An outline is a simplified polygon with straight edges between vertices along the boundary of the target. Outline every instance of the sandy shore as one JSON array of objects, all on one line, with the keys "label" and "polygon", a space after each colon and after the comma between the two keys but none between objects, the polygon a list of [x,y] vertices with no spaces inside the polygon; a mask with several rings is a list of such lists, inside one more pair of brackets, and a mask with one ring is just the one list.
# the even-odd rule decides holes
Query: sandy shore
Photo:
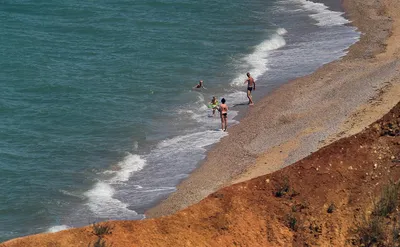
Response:
[{"label": "sandy shore", "polygon": [[400,1],[382,0],[344,0],[343,5],[349,18],[362,34],[361,40],[349,48],[348,54],[341,59],[325,65],[312,74],[289,82],[263,98],[252,107],[238,125],[229,128],[229,136],[225,137],[208,154],[203,164],[178,186],[177,191],[160,204],[145,213],[149,218],[173,213],[201,200],[211,193],[222,187],[276,171],[305,157],[326,145],[338,139],[358,132],[382,116],[400,100],[400,10]]}]

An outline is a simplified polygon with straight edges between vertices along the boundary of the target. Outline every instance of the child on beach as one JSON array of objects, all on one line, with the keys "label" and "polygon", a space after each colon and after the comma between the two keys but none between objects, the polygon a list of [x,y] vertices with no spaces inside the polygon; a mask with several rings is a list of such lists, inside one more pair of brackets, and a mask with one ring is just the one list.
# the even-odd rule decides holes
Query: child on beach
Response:
[{"label": "child on beach", "polygon": [[213,116],[215,116],[215,112],[218,107],[219,103],[215,96],[213,96],[211,101],[209,105],[209,108],[213,108],[212,109]]},{"label": "child on beach", "polygon": [[221,123],[221,127],[223,131],[226,131],[227,127],[227,117],[228,107],[225,103],[226,101],[223,97],[221,100],[221,103],[218,109],[219,113],[220,111]]}]

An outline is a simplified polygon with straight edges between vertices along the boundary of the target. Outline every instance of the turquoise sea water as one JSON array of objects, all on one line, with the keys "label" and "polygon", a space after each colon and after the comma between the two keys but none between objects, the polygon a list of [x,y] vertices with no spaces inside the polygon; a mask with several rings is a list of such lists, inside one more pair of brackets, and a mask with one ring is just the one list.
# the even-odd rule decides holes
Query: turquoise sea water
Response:
[{"label": "turquoise sea water", "polygon": [[[219,119],[211,117],[206,105],[213,95],[226,98],[229,105],[246,103],[244,75],[249,70],[258,82],[259,91],[254,96],[259,97],[288,80],[311,72],[323,64],[343,56],[346,48],[358,39],[358,35],[336,9],[304,0],[230,1],[141,0],[133,1],[78,1],[4,0],[0,5],[0,115],[0,241],[24,235],[79,226],[106,219],[142,219],[144,211],[175,190],[177,183],[188,175],[205,156],[206,147],[215,143],[227,133],[219,131]],[[191,89],[202,78],[207,89],[199,91]],[[237,124],[237,112],[233,107],[229,119],[230,124]]]}]

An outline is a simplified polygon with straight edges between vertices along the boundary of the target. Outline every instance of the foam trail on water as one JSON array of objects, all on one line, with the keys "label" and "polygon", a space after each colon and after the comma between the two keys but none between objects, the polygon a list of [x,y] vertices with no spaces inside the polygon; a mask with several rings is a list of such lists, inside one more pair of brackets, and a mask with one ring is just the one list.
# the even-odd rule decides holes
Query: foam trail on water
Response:
[{"label": "foam trail on water", "polygon": [[106,173],[114,173],[114,177],[113,175],[112,178],[100,181],[97,182],[92,189],[86,192],[85,195],[88,199],[87,205],[92,212],[98,217],[115,218],[127,218],[136,216],[137,214],[135,211],[128,209],[128,204],[124,203],[117,199],[112,196],[116,193],[113,185],[121,184],[129,180],[132,173],[140,170],[146,165],[146,161],[139,156],[128,153],[123,160],[119,162],[116,166],[118,170],[116,171],[109,171]]},{"label": "foam trail on water", "polygon": [[[157,144],[157,147],[149,154],[156,163],[169,166],[169,168],[176,167],[181,167],[177,170],[183,171],[185,170],[187,171],[192,169],[187,164],[196,164],[198,160],[204,158],[206,150],[205,147],[215,143],[219,141],[223,137],[227,135],[227,132],[219,131],[206,130],[206,131],[197,132],[175,137],[173,138],[164,140]],[[219,128],[220,124],[215,126]],[[183,174],[188,172],[182,172]]]},{"label": "foam trail on water", "polygon": [[340,12],[329,10],[327,6],[321,3],[316,3],[306,0],[295,0],[302,4],[303,8],[310,11],[315,12],[315,13],[308,15],[312,18],[317,21],[316,25],[321,26],[333,26],[342,25],[350,22],[346,19],[342,16],[345,13],[341,12]]},{"label": "foam trail on water", "polygon": [[236,91],[232,93],[230,93],[227,97],[228,102],[229,102],[228,106],[231,105],[241,104],[249,102],[248,101],[247,94],[244,89],[243,91]]},{"label": "foam trail on water", "polygon": [[233,86],[243,86],[244,80],[245,79],[244,74],[249,71],[255,80],[260,76],[265,73],[268,69],[268,56],[269,52],[280,48],[286,45],[286,40],[282,37],[288,32],[283,28],[278,28],[274,34],[267,40],[264,41],[255,47],[254,52],[246,56],[241,62],[244,63],[244,70],[240,72],[230,84]]},{"label": "foam trail on water", "polygon": [[[220,127],[220,121],[218,117],[214,119],[218,122],[214,125],[213,130],[206,126],[193,130],[197,132],[188,133],[159,141],[148,154],[143,156],[148,164],[139,172],[134,172],[128,181],[115,187],[115,192],[109,184],[98,183],[89,195],[91,204],[90,206],[92,211],[98,211],[103,217],[109,215],[125,215],[130,214],[134,211],[126,211],[133,208],[137,211],[145,207],[150,202],[158,198],[163,198],[176,190],[176,185],[193,171],[200,160],[204,158],[208,146],[217,142],[229,133],[218,130]],[[121,198],[126,205],[114,198]],[[145,174],[151,174],[151,180]],[[132,215],[132,218],[138,218],[138,216]],[[112,207],[107,206],[112,204]]]},{"label": "foam trail on water", "polygon": [[[177,114],[185,115],[190,116],[191,119],[197,121],[195,122],[201,123],[203,127],[211,128],[219,126],[220,124],[219,112],[216,110],[213,119],[212,116],[212,109],[207,107],[208,104],[211,100],[211,98],[209,102],[206,102],[203,95],[199,96],[198,95],[198,99],[193,106],[187,106],[187,109],[178,109]],[[218,102],[224,97],[227,101],[227,105],[230,107],[240,103],[247,102],[247,93],[236,91],[238,92],[229,93],[226,95],[216,95]],[[229,110],[228,119],[229,125],[239,122],[233,119],[236,115],[237,117],[238,112],[231,109]]]},{"label": "foam trail on water", "polygon": [[132,173],[141,170],[144,166],[146,162],[138,155],[134,155],[129,153],[122,161],[117,164],[121,168],[111,180],[112,183],[124,182],[127,181]]},{"label": "foam trail on water", "polygon": [[98,182],[91,190],[85,193],[85,194],[89,200],[88,204],[87,204],[89,208],[96,216],[106,218],[120,218],[122,217],[127,218],[136,216],[137,214],[136,212],[127,208],[129,205],[120,201],[120,200],[113,198],[114,192],[115,194],[115,189],[111,185],[104,182]]},{"label": "foam trail on water", "polygon": [[172,138],[161,141],[157,146],[157,150],[159,153],[159,155],[163,155],[168,154],[172,156],[177,153],[186,153],[181,151],[186,151],[190,149],[201,149],[216,142],[221,138],[227,134],[224,132],[218,132],[208,130],[210,131],[198,132]]}]

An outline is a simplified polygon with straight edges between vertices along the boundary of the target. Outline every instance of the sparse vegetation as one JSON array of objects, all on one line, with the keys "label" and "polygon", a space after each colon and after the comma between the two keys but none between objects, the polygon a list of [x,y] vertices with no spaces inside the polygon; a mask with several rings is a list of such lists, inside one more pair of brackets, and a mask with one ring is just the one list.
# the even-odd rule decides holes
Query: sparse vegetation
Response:
[{"label": "sparse vegetation", "polygon": [[99,237],[96,242],[93,243],[93,245],[89,244],[88,247],[112,247],[111,245],[107,245],[105,240],[104,240],[100,237]]},{"label": "sparse vegetation", "polygon": [[298,226],[297,224],[297,220],[295,216],[293,214],[289,214],[288,216],[287,214],[287,223],[288,227],[294,231],[297,231]]},{"label": "sparse vegetation", "polygon": [[281,197],[288,193],[290,189],[290,185],[289,184],[288,179],[289,178],[285,177],[282,182],[277,185],[276,188],[275,196],[277,197]]},{"label": "sparse vegetation", "polygon": [[364,246],[400,246],[400,232],[398,218],[392,215],[396,211],[399,204],[399,183],[395,183],[391,181],[388,185],[383,188],[381,196],[378,202],[374,204],[374,208],[369,218],[365,217],[361,225],[357,229],[358,240],[356,242],[357,245]]},{"label": "sparse vegetation", "polygon": [[301,203],[297,205],[297,209],[298,207],[299,211],[303,211],[301,210],[306,209],[310,206],[309,205],[307,201],[302,201]]},{"label": "sparse vegetation", "polygon": [[298,196],[300,193],[296,191],[296,190],[292,188],[290,196],[291,199],[294,197]]},{"label": "sparse vegetation", "polygon": [[394,212],[398,205],[398,201],[399,185],[391,181],[390,182],[387,186],[385,186],[382,192],[381,198],[375,206],[373,213],[375,215],[385,217],[389,215],[390,213]]},{"label": "sparse vegetation", "polygon": [[[394,226],[393,224],[392,235],[392,241],[393,243],[397,243],[397,246],[399,246],[400,242],[400,233],[399,222],[395,222]],[[396,246],[395,244],[394,246]]]},{"label": "sparse vegetation", "polygon": [[102,237],[105,235],[112,234],[112,226],[106,223],[93,223],[92,225],[93,233],[97,236],[101,238]]},{"label": "sparse vegetation", "polygon": [[[51,242],[46,244],[46,247],[60,247],[61,246],[60,243],[53,241]],[[0,244],[0,247],[4,245],[2,245]]]},{"label": "sparse vegetation", "polygon": [[336,208],[334,204],[335,203],[331,203],[327,210],[328,213],[333,213]]},{"label": "sparse vegetation", "polygon": [[318,223],[315,221],[311,222],[310,222],[309,228],[310,232],[311,232],[315,235],[313,236],[321,235],[322,233],[322,226],[323,228],[322,224]]},{"label": "sparse vegetation", "polygon": [[357,229],[357,232],[359,236],[360,245],[363,246],[371,246],[375,244],[384,240],[384,232],[382,223],[380,219],[380,218],[381,217],[373,216],[369,219],[365,219],[362,221],[364,221],[362,225]]},{"label": "sparse vegetation", "polygon": [[104,235],[112,234],[112,231],[113,227],[107,223],[93,223],[92,226],[93,232],[98,238],[93,244],[89,243],[88,247],[111,247],[111,245],[107,245],[105,240],[103,239]]}]

